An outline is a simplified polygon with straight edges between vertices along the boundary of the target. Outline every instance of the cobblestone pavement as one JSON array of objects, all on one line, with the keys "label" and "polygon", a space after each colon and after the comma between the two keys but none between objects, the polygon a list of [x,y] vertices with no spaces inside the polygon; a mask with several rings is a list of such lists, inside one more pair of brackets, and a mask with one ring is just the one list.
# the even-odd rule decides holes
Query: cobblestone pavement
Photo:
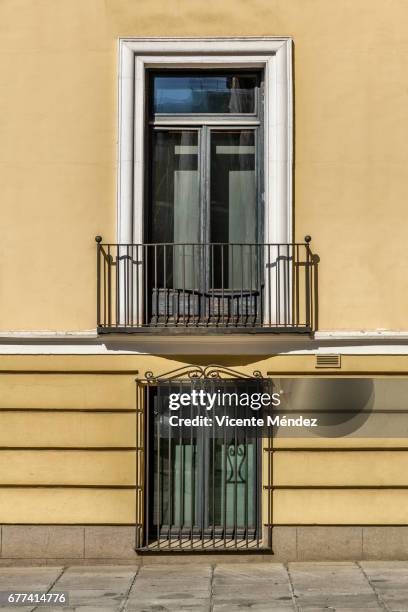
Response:
[{"label": "cobblestone pavement", "polygon": [[175,563],[162,561],[141,566],[121,566],[21,567],[0,567],[0,591],[28,591],[69,592],[69,607],[53,606],[42,607],[0,605],[2,610],[21,611],[46,610],[51,611],[72,610],[88,612],[126,612],[192,611],[235,612],[247,610],[258,612],[286,612],[290,611],[325,612],[375,611],[380,610],[400,612],[408,610],[408,562],[299,562],[287,564],[250,562],[240,563]]}]

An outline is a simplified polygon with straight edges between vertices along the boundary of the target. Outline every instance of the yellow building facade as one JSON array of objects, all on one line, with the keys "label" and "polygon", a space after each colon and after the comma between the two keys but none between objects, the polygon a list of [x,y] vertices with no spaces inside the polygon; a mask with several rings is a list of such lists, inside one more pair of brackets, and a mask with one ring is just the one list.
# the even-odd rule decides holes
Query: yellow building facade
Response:
[{"label": "yellow building facade", "polygon": [[[202,372],[215,364],[220,380],[288,381],[337,379],[372,380],[370,406],[386,415],[384,427],[362,435],[279,437],[259,442],[253,507],[241,496],[235,462],[233,504],[246,508],[244,546],[258,528],[256,553],[266,560],[378,558],[407,558],[408,445],[403,423],[387,432],[387,424],[404,411],[408,348],[405,228],[408,220],[406,203],[408,35],[403,26],[408,15],[406,2],[301,0],[176,2],[115,0],[3,0],[0,7],[0,183],[1,187],[0,342],[0,511],[2,564],[25,558],[44,563],[56,560],[133,560],[149,548],[148,513],[160,512],[159,527],[171,522],[163,514],[173,513],[174,533],[178,532],[188,503],[192,514],[184,516],[189,546],[195,537],[192,515],[201,502],[186,482],[215,493],[215,480],[194,480],[190,450],[173,450],[167,467],[158,467],[157,478],[168,478],[164,493],[183,491],[172,511],[161,509],[156,479],[146,471],[155,454],[154,432],[147,431],[147,413],[154,412],[145,395],[162,380],[189,384],[188,372]],[[210,514],[184,559],[201,552],[215,553],[215,516]],[[239,540],[236,517],[223,520],[222,544]],[[219,513],[226,513],[228,490],[223,483]],[[253,511],[255,528],[246,518]]]}]

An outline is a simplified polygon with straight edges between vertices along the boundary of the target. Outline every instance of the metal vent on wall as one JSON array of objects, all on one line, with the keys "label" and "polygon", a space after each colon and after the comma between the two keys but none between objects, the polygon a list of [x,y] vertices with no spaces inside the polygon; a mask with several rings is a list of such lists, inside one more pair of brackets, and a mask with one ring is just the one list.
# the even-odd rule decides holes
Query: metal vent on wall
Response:
[{"label": "metal vent on wall", "polygon": [[327,354],[325,355],[317,355],[315,365],[316,368],[341,368],[341,356],[336,354]]}]

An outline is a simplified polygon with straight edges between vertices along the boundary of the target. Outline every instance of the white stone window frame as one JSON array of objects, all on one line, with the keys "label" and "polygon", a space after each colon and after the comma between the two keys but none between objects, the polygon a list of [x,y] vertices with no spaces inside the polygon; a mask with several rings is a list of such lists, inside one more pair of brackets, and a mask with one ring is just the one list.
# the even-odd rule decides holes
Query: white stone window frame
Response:
[{"label": "white stone window frame", "polygon": [[145,137],[146,115],[145,95],[146,69],[151,68],[193,68],[197,66],[212,68],[238,68],[247,67],[263,69],[265,86],[264,103],[264,242],[269,243],[289,243],[293,241],[292,226],[293,123],[292,70],[292,39],[288,37],[230,37],[226,38],[124,38],[119,40],[119,85],[118,98],[119,120],[117,204],[117,243],[140,244],[144,241],[143,231],[144,223]]}]

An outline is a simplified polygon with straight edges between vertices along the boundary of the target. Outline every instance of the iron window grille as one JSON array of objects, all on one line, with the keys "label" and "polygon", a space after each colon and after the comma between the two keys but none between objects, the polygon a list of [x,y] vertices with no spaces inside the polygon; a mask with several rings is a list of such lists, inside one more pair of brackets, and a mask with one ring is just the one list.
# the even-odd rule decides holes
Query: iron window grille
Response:
[{"label": "iron window grille", "polygon": [[187,366],[159,376],[147,371],[144,378],[136,380],[137,395],[136,460],[136,550],[152,552],[173,551],[205,552],[210,551],[245,551],[270,550],[272,545],[272,471],[273,454],[272,431],[265,437],[247,435],[246,429],[224,428],[220,437],[208,436],[205,429],[196,430],[192,428],[172,434],[159,408],[161,399],[176,391],[185,393],[194,389],[255,389],[262,392],[272,392],[272,381],[261,376],[260,372],[254,372],[252,376],[220,366]]}]

